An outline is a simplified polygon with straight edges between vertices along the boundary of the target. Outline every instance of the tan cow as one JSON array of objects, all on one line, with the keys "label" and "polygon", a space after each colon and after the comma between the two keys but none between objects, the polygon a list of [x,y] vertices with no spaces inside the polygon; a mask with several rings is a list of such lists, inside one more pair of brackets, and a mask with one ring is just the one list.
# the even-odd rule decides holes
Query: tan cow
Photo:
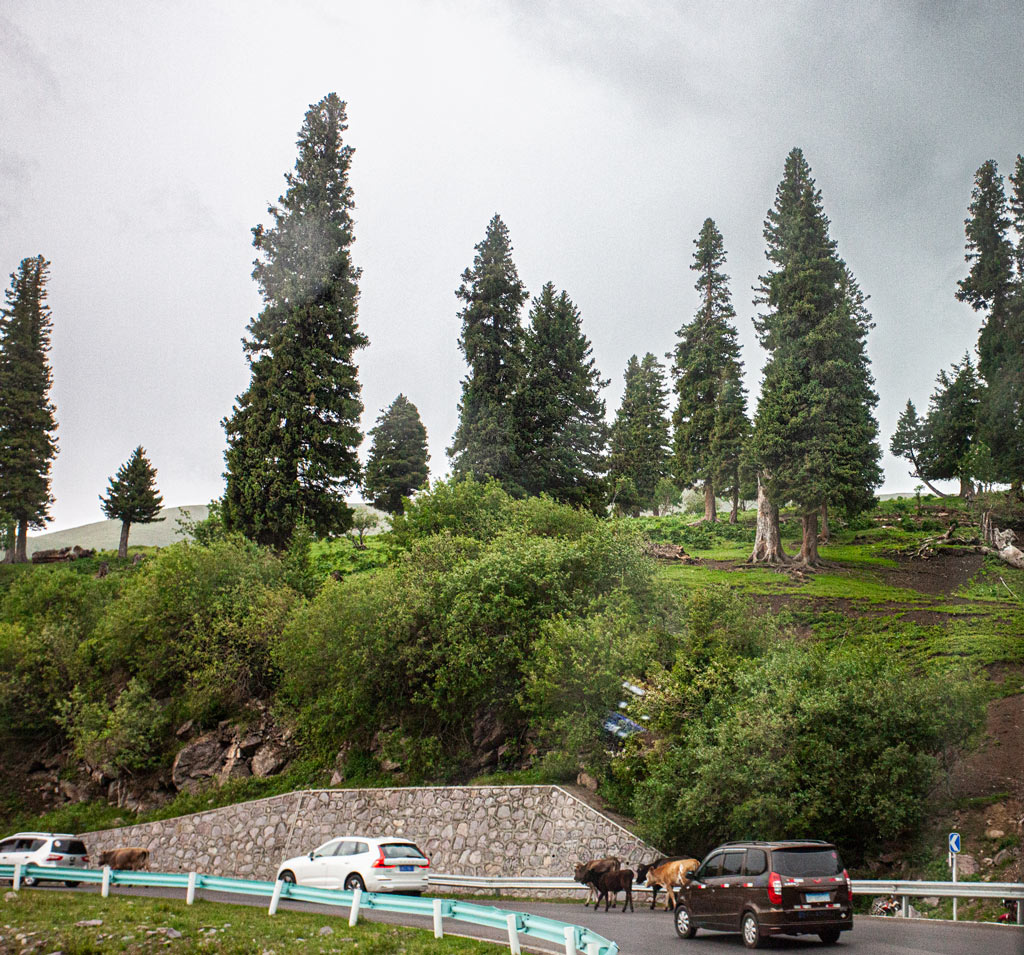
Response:
[{"label": "tan cow", "polygon": [[145,869],[151,851],[147,848],[137,847],[123,847],[104,851],[99,854],[99,866],[109,866],[114,869],[125,871]]},{"label": "tan cow", "polygon": [[674,886],[681,886],[685,883],[686,872],[696,870],[701,863],[696,859],[687,859],[668,861],[652,868],[647,872],[646,881],[646,886],[660,886],[665,888],[667,894],[666,899],[666,911],[675,906]]}]

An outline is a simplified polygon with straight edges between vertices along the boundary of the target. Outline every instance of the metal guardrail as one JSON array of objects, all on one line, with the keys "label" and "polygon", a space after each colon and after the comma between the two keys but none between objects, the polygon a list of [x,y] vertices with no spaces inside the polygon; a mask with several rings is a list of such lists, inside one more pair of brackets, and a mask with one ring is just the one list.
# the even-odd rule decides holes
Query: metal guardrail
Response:
[{"label": "metal guardrail", "polygon": [[[356,926],[361,909],[432,917],[435,938],[443,938],[444,918],[507,931],[511,955],[520,955],[520,934],[564,947],[565,955],[618,955],[618,945],[587,928],[528,913],[515,912],[453,899],[437,899],[317,888],[289,883],[237,879],[194,873],[170,873],[65,867],[0,865],[0,879],[11,879],[15,891],[19,890],[25,879],[100,884],[102,896],[107,897],[111,886],[182,888],[186,891],[185,902],[192,905],[197,889],[271,898],[267,914],[274,915],[281,899],[316,903],[349,908],[349,925]],[[556,882],[565,880],[540,880]]]}]

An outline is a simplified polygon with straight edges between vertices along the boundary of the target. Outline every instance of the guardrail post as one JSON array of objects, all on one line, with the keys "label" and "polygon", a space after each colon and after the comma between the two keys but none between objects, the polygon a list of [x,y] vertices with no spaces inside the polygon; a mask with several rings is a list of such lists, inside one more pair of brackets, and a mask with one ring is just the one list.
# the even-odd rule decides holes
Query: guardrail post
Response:
[{"label": "guardrail post", "polygon": [[909,896],[905,895],[900,896],[901,912],[901,916],[905,918],[909,917]]},{"label": "guardrail post", "polygon": [[281,879],[275,881],[273,892],[268,910],[268,915],[273,916],[276,912],[279,904],[280,898],[284,883]]},{"label": "guardrail post", "polygon": [[1017,913],[1016,924],[1019,926],[1024,926],[1024,898],[1018,898],[1016,902],[1016,909]]},{"label": "guardrail post", "polygon": [[16,863],[14,867],[12,886],[13,890],[16,892],[20,890],[22,878],[22,866],[20,863]]},{"label": "guardrail post", "polygon": [[193,871],[189,873],[186,897],[186,901],[187,905],[191,905],[194,903],[196,888],[196,883],[197,873]]},{"label": "guardrail post", "polygon": [[349,924],[350,928],[356,926],[358,919],[362,892],[359,888],[353,889],[353,897],[350,911]]},{"label": "guardrail post", "polygon": [[518,934],[518,916],[514,913],[507,913],[506,920],[509,940],[509,944],[511,955],[520,955],[521,951]]},{"label": "guardrail post", "polygon": [[108,897],[110,888],[112,871],[110,866],[104,866],[103,870],[101,888],[101,896],[104,898]]},{"label": "guardrail post", "polygon": [[434,899],[432,904],[433,906],[433,925],[434,937],[438,939],[443,938],[443,922],[442,907],[443,903],[441,899]]},{"label": "guardrail post", "polygon": [[587,947],[587,955],[599,955],[600,949],[600,945],[596,942],[590,942]]},{"label": "guardrail post", "polygon": [[565,950],[565,955],[576,955],[575,932],[575,928],[572,926],[567,926],[564,928]]}]

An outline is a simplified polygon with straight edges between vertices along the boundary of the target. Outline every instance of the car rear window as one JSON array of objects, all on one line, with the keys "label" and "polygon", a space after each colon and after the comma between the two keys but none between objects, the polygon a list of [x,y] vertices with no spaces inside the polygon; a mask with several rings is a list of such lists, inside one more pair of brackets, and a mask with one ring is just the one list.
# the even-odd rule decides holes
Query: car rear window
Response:
[{"label": "car rear window", "polygon": [[809,847],[799,848],[775,849],[772,854],[772,868],[781,875],[797,878],[815,877],[839,875],[843,872],[844,867],[837,850],[832,847]]},{"label": "car rear window", "polygon": [[58,839],[54,841],[53,848],[54,852],[62,853],[72,855],[86,855],[87,853],[84,842],[77,840]]},{"label": "car rear window", "polygon": [[426,858],[425,854],[415,845],[411,843],[383,844],[381,847],[384,857],[389,859],[415,857],[422,858]]}]

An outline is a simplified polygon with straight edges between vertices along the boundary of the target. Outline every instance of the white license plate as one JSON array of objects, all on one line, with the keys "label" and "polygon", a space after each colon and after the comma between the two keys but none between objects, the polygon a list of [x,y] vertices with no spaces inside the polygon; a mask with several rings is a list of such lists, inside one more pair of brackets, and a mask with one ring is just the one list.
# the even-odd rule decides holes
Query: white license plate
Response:
[{"label": "white license plate", "polygon": [[830,901],[830,895],[826,892],[816,892],[814,893],[806,893],[806,901],[809,903],[822,902],[826,902]]}]

